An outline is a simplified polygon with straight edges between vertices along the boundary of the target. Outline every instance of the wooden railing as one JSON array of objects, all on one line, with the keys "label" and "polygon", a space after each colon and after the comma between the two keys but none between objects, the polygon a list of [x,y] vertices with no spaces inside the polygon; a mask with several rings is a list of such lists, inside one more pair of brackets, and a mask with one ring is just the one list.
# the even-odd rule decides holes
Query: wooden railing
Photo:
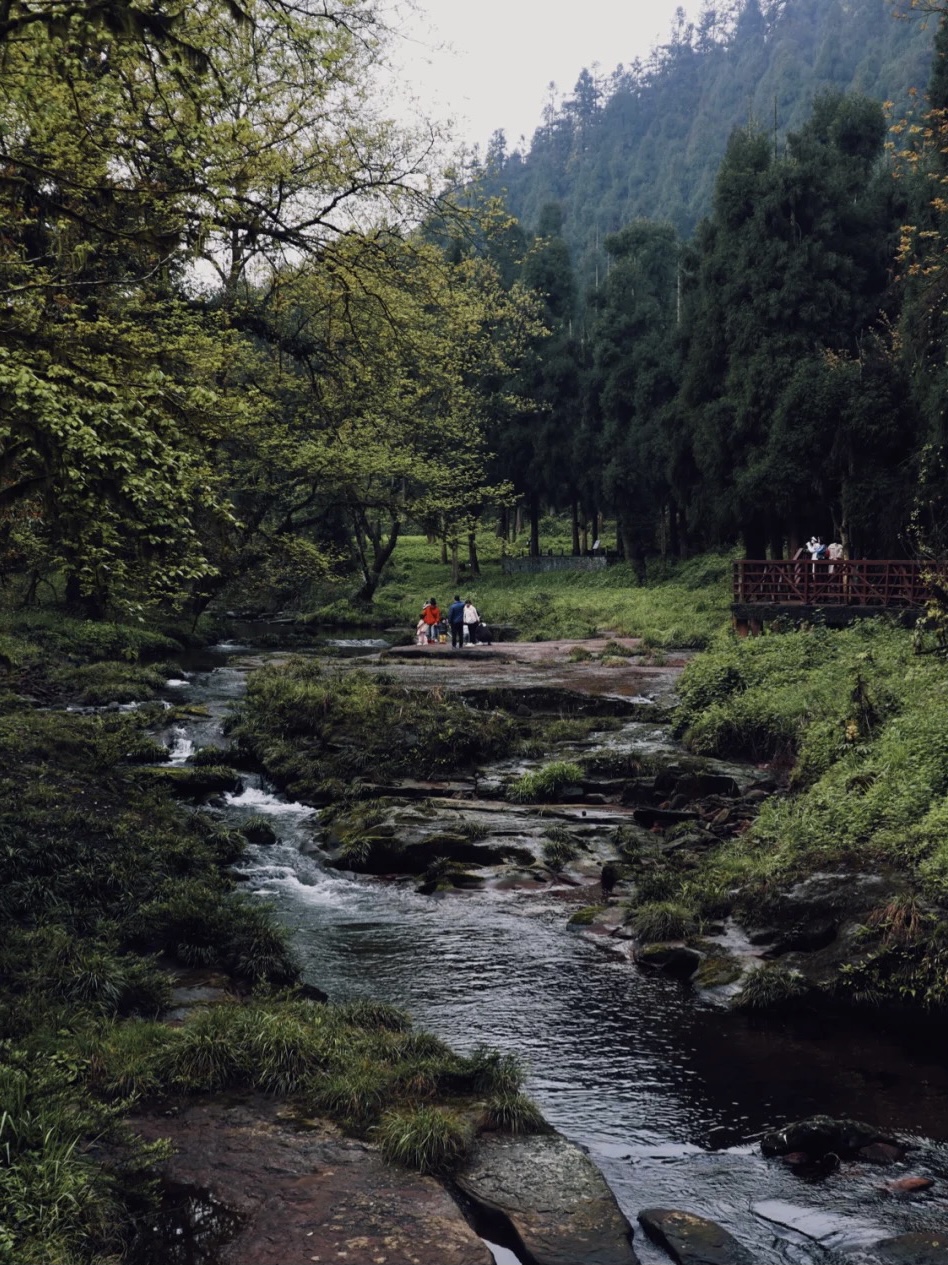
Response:
[{"label": "wooden railing", "polygon": [[900,560],[861,560],[814,561],[744,560],[733,563],[733,597],[735,603],[755,605],[792,606],[922,607],[929,596],[919,563]]}]

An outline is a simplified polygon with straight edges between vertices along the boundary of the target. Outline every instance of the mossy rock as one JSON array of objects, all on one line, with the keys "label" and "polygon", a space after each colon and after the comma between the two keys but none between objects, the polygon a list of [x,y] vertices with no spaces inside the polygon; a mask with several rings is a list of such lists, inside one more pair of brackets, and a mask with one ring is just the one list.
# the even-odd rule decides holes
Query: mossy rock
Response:
[{"label": "mossy rock", "polygon": [[224,767],[207,767],[198,769],[178,766],[171,768],[142,770],[138,775],[155,785],[163,787],[176,798],[196,800],[207,796],[227,792],[238,794],[242,789],[242,783],[238,774],[232,769]]},{"label": "mossy rock", "polygon": [[608,907],[603,905],[590,905],[581,908],[573,913],[568,921],[568,926],[580,926],[578,927],[593,925]]},{"label": "mossy rock", "polygon": [[641,966],[684,980],[693,979],[703,960],[703,955],[697,950],[681,943],[660,942],[645,945],[636,950],[635,961]]},{"label": "mossy rock", "polygon": [[720,954],[711,954],[704,958],[693,977],[693,983],[699,988],[708,989],[733,983],[740,979],[743,972],[740,963],[731,954],[724,953]]}]

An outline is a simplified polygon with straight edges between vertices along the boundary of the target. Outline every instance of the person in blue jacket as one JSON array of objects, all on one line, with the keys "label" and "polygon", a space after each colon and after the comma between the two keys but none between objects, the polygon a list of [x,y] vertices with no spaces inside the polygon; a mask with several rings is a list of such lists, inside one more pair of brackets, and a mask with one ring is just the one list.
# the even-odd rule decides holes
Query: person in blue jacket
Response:
[{"label": "person in blue jacket", "polygon": [[454,600],[448,608],[447,613],[447,618],[451,633],[452,648],[461,648],[463,644],[463,618],[465,602],[456,594]]}]

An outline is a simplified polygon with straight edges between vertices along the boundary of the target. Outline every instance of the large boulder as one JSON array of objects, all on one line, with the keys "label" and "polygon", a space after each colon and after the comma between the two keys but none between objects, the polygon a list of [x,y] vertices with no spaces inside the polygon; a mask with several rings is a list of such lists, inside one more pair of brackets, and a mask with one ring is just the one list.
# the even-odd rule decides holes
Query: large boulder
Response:
[{"label": "large boulder", "polygon": [[753,1256],[730,1233],[714,1222],[685,1211],[656,1208],[642,1210],[638,1218],[649,1237],[666,1251],[678,1265],[755,1265]]},{"label": "large boulder", "polygon": [[820,1114],[785,1126],[764,1135],[760,1143],[762,1155],[769,1157],[800,1153],[815,1159],[831,1153],[842,1159],[857,1157],[865,1148],[879,1142],[897,1146],[894,1139],[884,1136],[871,1124],[844,1118],[836,1119]]},{"label": "large boulder", "polygon": [[[165,1181],[209,1195],[216,1209],[225,1211],[232,1226],[226,1242],[217,1244],[215,1258],[222,1265],[285,1265],[289,1262],[338,1261],[356,1265],[382,1260],[430,1265],[490,1265],[492,1255],[439,1181],[387,1165],[374,1147],[342,1136],[334,1126],[315,1120],[302,1127],[281,1105],[255,1096],[244,1101],[222,1099],[188,1104],[176,1115],[145,1115],[134,1120],[137,1131],[146,1139],[169,1138],[175,1151],[160,1167]],[[204,1244],[212,1227],[203,1224],[193,1230]],[[183,1233],[179,1224],[168,1229],[172,1240]]]},{"label": "large boulder", "polygon": [[598,1169],[581,1150],[558,1134],[521,1137],[485,1136],[479,1141],[476,1152],[458,1176],[457,1184],[489,1222],[493,1221],[502,1235],[514,1239],[524,1258],[536,1265],[638,1265],[631,1243],[632,1230]]}]

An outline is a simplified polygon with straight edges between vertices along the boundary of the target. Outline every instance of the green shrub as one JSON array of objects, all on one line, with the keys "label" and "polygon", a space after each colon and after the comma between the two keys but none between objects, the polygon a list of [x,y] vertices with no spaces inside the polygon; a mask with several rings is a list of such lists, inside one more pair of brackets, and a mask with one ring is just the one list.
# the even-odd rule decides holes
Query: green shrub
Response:
[{"label": "green shrub", "polygon": [[486,1047],[478,1047],[463,1062],[464,1073],[468,1080],[473,1091],[480,1094],[507,1095],[519,1092],[524,1078],[523,1066],[515,1056],[502,1054]]}]

